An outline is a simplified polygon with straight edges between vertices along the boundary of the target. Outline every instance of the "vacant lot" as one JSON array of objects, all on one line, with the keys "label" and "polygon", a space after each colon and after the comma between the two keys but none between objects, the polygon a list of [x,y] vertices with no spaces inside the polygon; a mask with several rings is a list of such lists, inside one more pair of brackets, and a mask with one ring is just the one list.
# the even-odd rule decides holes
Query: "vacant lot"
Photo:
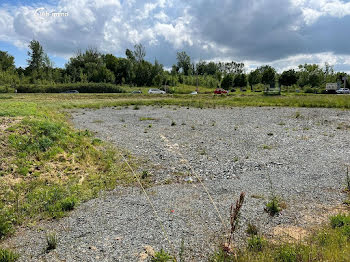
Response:
[{"label": "vacant lot", "polygon": [[[204,189],[198,181],[197,176],[203,180],[218,207],[223,218],[228,223],[229,208],[243,190],[247,195],[243,208],[238,239],[244,239],[247,222],[255,223],[265,235],[298,239],[305,235],[304,229],[315,227],[326,220],[330,214],[338,212],[345,197],[342,192],[345,182],[346,166],[350,161],[350,112],[331,109],[259,108],[203,109],[168,107],[140,107],[115,108],[95,110],[87,109],[73,112],[73,123],[79,128],[96,132],[97,136],[134,155],[139,163],[139,172],[147,183],[147,191],[175,248],[179,251],[182,240],[189,261],[205,260],[206,255],[216,248],[223,226]],[[165,239],[155,216],[139,188],[120,188],[99,198],[83,204],[68,217],[57,222],[43,225],[42,231],[26,231],[10,240],[9,245],[21,250],[23,261],[33,260],[54,261],[60,260],[73,261],[137,261],[147,244],[158,250],[162,248],[171,251],[170,245]],[[279,196],[284,208],[281,214],[272,218],[263,210],[272,194]],[[57,231],[60,240],[57,249],[49,254],[44,253],[46,230]],[[198,175],[193,174],[190,166]]]}]

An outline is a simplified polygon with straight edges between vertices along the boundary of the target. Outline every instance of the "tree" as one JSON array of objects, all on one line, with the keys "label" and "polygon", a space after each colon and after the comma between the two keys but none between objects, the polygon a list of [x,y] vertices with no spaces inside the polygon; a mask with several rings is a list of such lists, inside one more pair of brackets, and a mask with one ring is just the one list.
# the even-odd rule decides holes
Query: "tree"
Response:
[{"label": "tree", "polygon": [[268,65],[267,65],[259,68],[259,69],[261,72],[261,82],[266,85],[270,85],[274,84],[275,80],[276,70],[270,66]]},{"label": "tree", "polygon": [[6,52],[2,51],[0,51],[0,70],[5,71],[12,70],[10,71],[15,70],[14,57],[10,55]]},{"label": "tree", "polygon": [[73,81],[104,82],[114,82],[115,80],[114,74],[107,68],[102,55],[96,48],[89,48],[83,53],[79,50],[75,57],[70,58],[70,61],[66,65],[66,70],[73,80]]},{"label": "tree", "polygon": [[261,83],[261,73],[259,69],[257,69],[253,71],[249,74],[248,79],[249,83],[251,87],[252,92],[253,90],[253,86],[257,84]]},{"label": "tree", "polygon": [[298,84],[302,87],[308,85],[312,86],[310,87],[315,87],[320,85],[324,82],[325,76],[325,75],[322,69],[319,65],[315,64],[303,64],[305,65],[300,65],[298,66],[299,70],[298,75],[299,73],[299,77]]},{"label": "tree", "polygon": [[236,76],[233,82],[234,87],[246,87],[247,85],[247,78],[245,74],[242,73],[237,75]]},{"label": "tree", "polygon": [[44,67],[45,65],[44,61],[45,57],[45,54],[43,48],[38,41],[34,40],[32,40],[28,46],[30,50],[28,52],[29,59],[27,59],[28,65],[27,69],[31,72],[35,70],[38,71]]},{"label": "tree", "polygon": [[134,62],[136,60],[134,54],[131,50],[128,49],[127,48],[125,53],[128,60],[129,58],[129,60]]},{"label": "tree", "polygon": [[182,52],[177,52],[177,61],[178,59],[177,65],[179,68],[183,70],[184,75],[189,75],[189,74],[191,67],[191,60],[189,56],[184,51]]},{"label": "tree", "polygon": [[290,69],[292,70],[284,71],[281,75],[279,81],[281,85],[287,86],[291,86],[297,83],[298,79],[298,77],[297,73],[294,69]]},{"label": "tree", "polygon": [[144,48],[142,44],[138,44],[134,46],[134,51],[133,53],[135,58],[137,62],[141,62],[144,61],[144,57],[146,56],[145,46]]},{"label": "tree", "polygon": [[231,74],[226,74],[222,80],[221,85],[221,87],[227,90],[231,88],[229,87],[232,87],[233,85],[233,75]]}]

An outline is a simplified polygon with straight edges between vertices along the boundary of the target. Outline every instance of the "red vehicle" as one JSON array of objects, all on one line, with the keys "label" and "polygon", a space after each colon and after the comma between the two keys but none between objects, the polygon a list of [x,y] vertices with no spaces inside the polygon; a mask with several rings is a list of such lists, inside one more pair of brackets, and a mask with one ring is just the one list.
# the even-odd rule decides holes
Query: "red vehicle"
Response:
[{"label": "red vehicle", "polygon": [[214,92],[214,94],[228,94],[228,91],[221,88],[217,88]]}]

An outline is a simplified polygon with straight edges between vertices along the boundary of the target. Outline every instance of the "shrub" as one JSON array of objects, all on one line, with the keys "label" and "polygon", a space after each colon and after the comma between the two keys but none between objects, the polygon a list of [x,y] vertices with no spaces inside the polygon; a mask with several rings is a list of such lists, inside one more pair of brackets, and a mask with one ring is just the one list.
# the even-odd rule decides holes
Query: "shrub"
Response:
[{"label": "shrub", "polygon": [[274,216],[280,212],[281,210],[280,204],[278,198],[275,196],[273,196],[270,202],[267,203],[266,206],[265,210],[272,216]]},{"label": "shrub", "polygon": [[70,90],[76,90],[81,93],[122,93],[124,92],[121,87],[113,84],[103,83],[69,83],[65,84],[45,85],[31,84],[33,85],[27,84],[18,85],[17,89],[19,93],[59,93],[64,92]]},{"label": "shrub", "polygon": [[150,260],[153,262],[162,262],[175,261],[175,259],[169,254],[162,249],[160,250],[162,251],[156,252],[156,253],[152,259]]},{"label": "shrub", "polygon": [[14,262],[18,260],[19,256],[18,254],[8,249],[1,249],[0,247],[0,262]]},{"label": "shrub", "polygon": [[77,199],[74,197],[68,197],[60,201],[61,209],[63,211],[69,211],[73,210],[77,203]]},{"label": "shrub", "polygon": [[350,215],[339,214],[335,216],[332,216],[330,219],[330,223],[332,228],[340,228],[346,225],[350,225]]}]

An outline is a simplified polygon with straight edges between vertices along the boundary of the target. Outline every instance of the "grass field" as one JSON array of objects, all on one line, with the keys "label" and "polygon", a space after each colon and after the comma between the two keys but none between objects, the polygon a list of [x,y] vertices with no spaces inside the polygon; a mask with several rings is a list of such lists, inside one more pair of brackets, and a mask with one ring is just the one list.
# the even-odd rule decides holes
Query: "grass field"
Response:
[{"label": "grass field", "polygon": [[[0,241],[12,234],[21,225],[33,225],[41,219],[50,219],[62,217],[81,202],[98,196],[99,192],[112,189],[119,184],[125,185],[134,183],[133,178],[121,160],[117,151],[95,137],[88,131],[77,131],[69,123],[69,117],[64,110],[78,108],[93,108],[155,105],[160,106],[172,105],[203,108],[257,106],[319,107],[328,108],[350,109],[350,95],[319,95],[291,94],[279,96],[264,96],[260,93],[233,93],[229,95],[217,96],[210,94],[202,94],[194,96],[177,94],[171,95],[147,95],[145,88],[141,94],[0,94]],[[237,257],[231,257],[221,251],[213,257],[212,261],[349,261],[350,243],[350,218],[338,218],[338,225],[333,221],[332,227],[327,226],[304,243],[277,245],[269,244],[260,237],[252,236],[249,241],[251,247]],[[0,254],[5,252],[0,247]]]}]

